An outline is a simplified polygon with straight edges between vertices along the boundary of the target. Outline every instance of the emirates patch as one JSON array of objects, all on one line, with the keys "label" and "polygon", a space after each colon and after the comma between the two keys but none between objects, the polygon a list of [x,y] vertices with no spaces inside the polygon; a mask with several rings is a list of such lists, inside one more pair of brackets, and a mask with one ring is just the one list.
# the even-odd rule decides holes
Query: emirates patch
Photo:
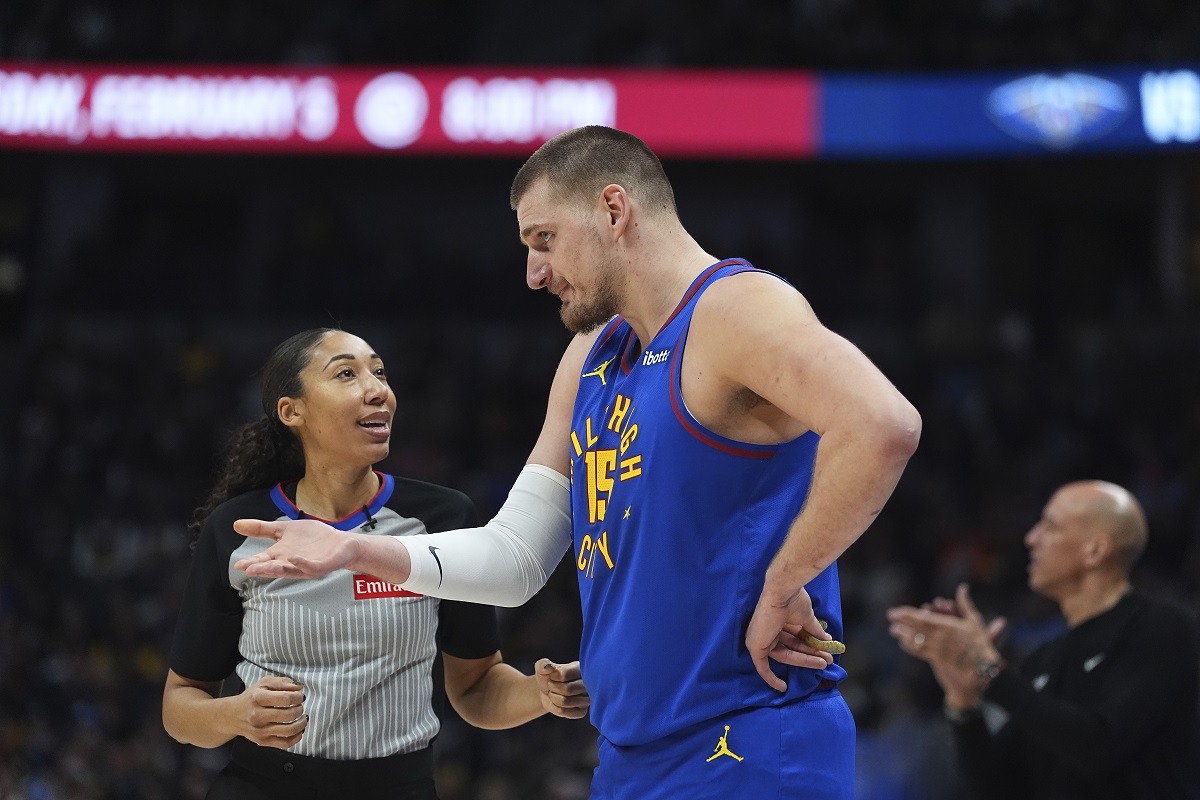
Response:
[{"label": "emirates patch", "polygon": [[419,597],[423,595],[405,589],[399,585],[390,583],[370,575],[364,574],[354,574],[353,579],[354,600],[365,600],[382,598]]}]

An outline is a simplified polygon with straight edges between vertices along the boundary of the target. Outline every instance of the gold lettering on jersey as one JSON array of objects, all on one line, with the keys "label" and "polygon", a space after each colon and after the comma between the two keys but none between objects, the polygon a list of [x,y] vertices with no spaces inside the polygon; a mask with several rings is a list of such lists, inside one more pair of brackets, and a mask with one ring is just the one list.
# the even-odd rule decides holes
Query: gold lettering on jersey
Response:
[{"label": "gold lettering on jersey", "polygon": [[620,447],[620,455],[624,456],[626,452],[636,439],[638,430],[637,423],[632,423],[622,433]]},{"label": "gold lettering on jersey", "polygon": [[599,539],[595,541],[596,550],[601,554],[610,570],[614,568],[614,563],[609,554],[607,531],[603,531]]},{"label": "gold lettering on jersey", "polygon": [[614,481],[612,474],[617,462],[617,451],[612,449],[605,450],[589,450],[584,455],[588,473],[587,477],[589,522],[593,523],[603,521],[609,495],[612,489]]},{"label": "gold lettering on jersey", "polygon": [[[592,525],[605,522],[609,505],[616,501],[612,496],[618,482],[637,478],[643,471],[643,456],[634,449],[639,435],[639,427],[634,421],[636,410],[633,398],[618,393],[603,413],[607,418],[599,415],[584,417],[581,426],[570,432],[572,481],[577,465],[579,478],[586,481],[586,494],[581,498],[587,507],[587,524]],[[613,532],[618,541],[611,544],[606,530],[598,534],[587,533],[580,541],[575,565],[588,578],[593,577],[598,564],[615,569],[615,547],[619,547],[620,530],[616,528]],[[602,433],[607,436],[603,444],[615,446],[599,447]],[[630,518],[631,506],[625,509],[623,520]],[[604,428],[595,428],[595,424],[603,424]]]},{"label": "gold lettering on jersey", "polygon": [[593,539],[590,535],[585,535],[582,541],[577,559],[577,568],[588,577],[594,577],[595,568],[597,563],[597,553],[612,571],[615,565],[609,551],[607,531],[603,531],[597,539]]},{"label": "gold lettering on jersey", "polygon": [[577,566],[580,571],[587,571],[588,563],[588,558],[592,550],[593,541],[590,535],[585,535],[581,543],[579,554],[577,561]]},{"label": "gold lettering on jersey", "polygon": [[[585,421],[585,439],[589,448],[593,447],[599,440],[598,436],[593,435],[592,430],[592,420],[589,416]],[[570,436],[572,447],[576,456],[577,457],[583,454],[584,450],[576,431],[572,431]]]},{"label": "gold lettering on jersey", "polygon": [[629,410],[632,402],[630,398],[625,397],[618,393],[613,404],[613,412],[608,422],[607,426],[608,430],[616,432],[621,430],[621,424]]},{"label": "gold lettering on jersey", "polygon": [[635,478],[642,474],[641,463],[643,457],[639,454],[623,460],[620,463],[621,471],[619,475],[619,480],[623,481]]}]

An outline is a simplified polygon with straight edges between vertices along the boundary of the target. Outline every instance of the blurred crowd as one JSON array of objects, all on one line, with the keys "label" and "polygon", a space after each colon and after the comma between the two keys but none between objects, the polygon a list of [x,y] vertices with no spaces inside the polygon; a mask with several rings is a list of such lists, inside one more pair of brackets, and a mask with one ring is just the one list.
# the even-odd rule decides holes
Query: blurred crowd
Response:
[{"label": "blurred crowd", "polygon": [[[504,193],[515,162],[338,162],[165,159],[64,159],[46,156],[12,163],[16,181],[0,190],[0,258],[24,267],[0,341],[3,427],[0,559],[0,798],[51,800],[199,797],[225,754],[178,745],[164,734],[159,717],[164,660],[189,559],[184,525],[209,486],[228,430],[257,411],[256,370],[273,344],[301,328],[338,324],[367,338],[385,358],[401,403],[388,470],[463,488],[487,516],[499,506],[536,436],[552,372],[566,340],[553,299],[523,287],[524,260]],[[1148,508],[1152,542],[1136,577],[1141,588],[1200,609],[1200,372],[1200,263],[1187,222],[1195,203],[1172,177],[1184,166],[1107,161],[960,165],[738,165],[668,162],[684,221],[719,256],[742,255],[798,285],[828,325],[852,339],[912,398],[925,417],[924,439],[893,499],[863,539],[841,559],[849,678],[843,686],[859,725],[859,796],[867,800],[959,797],[939,696],[926,668],[901,653],[887,634],[883,610],[899,602],[919,602],[969,580],[985,613],[1010,617],[1009,652],[1030,648],[1061,626],[1053,610],[1025,591],[1022,538],[1052,487],[1072,478],[1106,478],[1130,487]],[[508,733],[471,731],[448,711],[440,747],[443,800],[572,800],[585,797],[595,733],[586,723],[547,718]],[[569,563],[528,606],[501,612],[505,657],[527,669],[542,655],[565,661],[577,655],[579,605]],[[1161,220],[1179,215],[1172,258]]]},{"label": "blurred crowd", "polygon": [[879,0],[624,0],[603,4],[527,0],[517,6],[472,0],[450,4],[365,0],[244,3],[230,0],[12,0],[0,6],[0,58],[132,62],[390,63],[528,65],[736,66],[892,70],[1078,66],[1114,62],[1168,62],[1200,58],[1200,7],[1176,0],[1092,0],[967,0],[955,3],[918,0],[901,4]]}]

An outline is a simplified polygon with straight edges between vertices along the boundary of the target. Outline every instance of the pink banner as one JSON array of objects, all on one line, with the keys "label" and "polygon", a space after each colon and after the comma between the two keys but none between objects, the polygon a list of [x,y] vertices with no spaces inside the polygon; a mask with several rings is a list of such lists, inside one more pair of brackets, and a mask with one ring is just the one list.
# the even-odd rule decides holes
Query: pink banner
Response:
[{"label": "pink banner", "polygon": [[104,151],[355,154],[384,153],[459,156],[523,156],[557,133],[586,124],[603,124],[634,132],[664,157],[803,158],[816,154],[818,80],[803,72],[663,71],[548,69],[342,68],[318,69],[218,66],[103,66],[0,61],[0,148]]}]

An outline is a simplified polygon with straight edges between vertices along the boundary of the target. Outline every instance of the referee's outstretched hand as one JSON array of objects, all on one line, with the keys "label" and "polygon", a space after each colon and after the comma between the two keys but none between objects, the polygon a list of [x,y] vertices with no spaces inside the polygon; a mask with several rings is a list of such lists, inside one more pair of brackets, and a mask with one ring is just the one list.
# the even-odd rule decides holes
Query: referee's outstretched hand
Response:
[{"label": "referee's outstretched hand", "polygon": [[262,552],[237,561],[234,566],[251,576],[278,578],[310,578],[319,577],[346,566],[357,556],[358,546],[354,536],[346,534],[320,521],[308,519],[269,521],[250,519],[238,519],[233,524],[234,530],[244,536],[275,540],[273,544]]}]

